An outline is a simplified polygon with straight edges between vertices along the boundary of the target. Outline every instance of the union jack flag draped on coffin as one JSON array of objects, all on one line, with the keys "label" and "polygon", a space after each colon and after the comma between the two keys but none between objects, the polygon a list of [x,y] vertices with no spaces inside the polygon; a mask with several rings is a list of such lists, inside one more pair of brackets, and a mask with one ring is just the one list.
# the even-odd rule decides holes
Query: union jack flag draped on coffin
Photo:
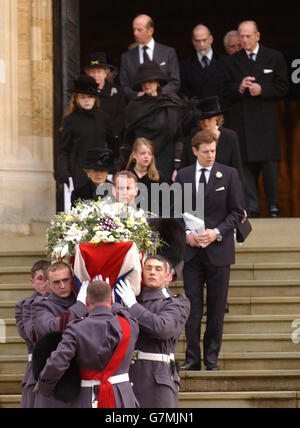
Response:
[{"label": "union jack flag draped on coffin", "polygon": [[[132,242],[123,242],[121,243],[115,243],[111,244],[107,243],[97,245],[91,244],[81,244],[77,246],[75,250],[74,273],[77,292],[80,290],[81,284],[85,281],[92,281],[97,276],[101,274],[103,279],[109,278],[112,289],[114,289],[117,282],[121,279],[129,279],[136,296],[140,294],[141,284],[141,258],[136,244]],[[112,299],[116,302],[120,301],[119,297],[114,291]]]}]

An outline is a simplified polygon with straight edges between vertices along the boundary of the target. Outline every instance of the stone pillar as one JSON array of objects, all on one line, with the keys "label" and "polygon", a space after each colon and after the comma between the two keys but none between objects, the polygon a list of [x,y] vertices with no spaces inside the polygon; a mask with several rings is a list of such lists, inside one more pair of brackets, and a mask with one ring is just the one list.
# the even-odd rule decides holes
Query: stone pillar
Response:
[{"label": "stone pillar", "polygon": [[8,234],[13,237],[32,236],[37,229],[44,230],[46,225],[55,213],[55,186],[53,176],[53,73],[52,66],[53,62],[52,11],[52,0],[0,0],[0,158],[0,242],[4,243],[4,236]]}]

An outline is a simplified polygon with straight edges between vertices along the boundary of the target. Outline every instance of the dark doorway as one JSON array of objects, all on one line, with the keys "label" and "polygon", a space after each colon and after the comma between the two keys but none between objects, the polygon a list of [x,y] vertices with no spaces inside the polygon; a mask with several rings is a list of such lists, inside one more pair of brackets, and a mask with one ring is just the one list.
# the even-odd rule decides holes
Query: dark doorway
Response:
[{"label": "dark doorway", "polygon": [[[200,23],[207,25],[212,31],[214,38],[214,50],[224,53],[223,44],[223,37],[226,32],[236,28],[239,22],[245,19],[255,19],[261,32],[261,42],[267,46],[280,50],[284,54],[290,69],[290,77],[293,71],[292,63],[299,55],[299,43],[297,15],[293,10],[291,2],[285,7],[272,1],[254,2],[247,6],[236,0],[230,0],[223,2],[212,0],[206,3],[195,0],[178,3],[165,0],[154,0],[142,3],[135,0],[128,2],[121,0],[102,1],[98,0],[54,0],[54,9],[59,11],[60,16],[55,26],[56,42],[62,46],[70,50],[70,44],[77,48],[77,53],[80,57],[77,69],[82,71],[85,64],[87,53],[94,51],[105,51],[108,57],[109,62],[119,67],[121,54],[126,51],[130,43],[134,42],[131,27],[133,18],[138,14],[145,13],[152,17],[156,25],[154,37],[157,41],[175,47],[180,61],[190,56],[193,52],[193,47],[191,43],[191,32],[194,26]],[[291,92],[281,105],[282,129],[282,161],[280,167],[280,196],[283,215],[287,217],[292,216],[300,216],[300,174],[297,167],[300,161],[300,151],[298,147],[296,130],[299,125],[300,117],[295,112],[300,110],[299,102],[300,96],[300,84],[294,84],[291,80]],[[66,27],[61,27],[63,16],[68,17],[67,8],[72,7],[71,13],[75,13],[72,3],[78,8],[79,20],[79,43],[76,42],[76,34],[71,34],[72,23]],[[62,100],[65,88],[67,68],[63,68],[60,60],[62,52],[56,46],[56,69],[63,71],[62,75],[56,74],[57,86]],[[55,109],[57,118],[63,108],[64,102],[57,102]],[[70,58],[73,69],[72,74],[76,69]],[[264,206],[264,194],[260,197]],[[56,101],[58,97],[56,92]]]}]

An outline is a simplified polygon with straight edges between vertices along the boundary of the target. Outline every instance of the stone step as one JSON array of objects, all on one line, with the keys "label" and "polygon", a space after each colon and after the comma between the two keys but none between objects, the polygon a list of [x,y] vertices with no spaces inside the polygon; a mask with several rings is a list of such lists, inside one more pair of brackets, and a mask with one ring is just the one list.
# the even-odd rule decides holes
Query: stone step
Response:
[{"label": "stone step", "polygon": [[26,368],[28,363],[28,355],[0,355],[0,374],[13,373],[25,373]]},{"label": "stone step", "polygon": [[[225,353],[262,352],[298,352],[300,344],[294,344],[291,338],[291,334],[274,334],[270,333],[264,334],[225,334],[223,335],[221,351]],[[184,353],[186,349],[186,344],[184,336],[181,336],[177,342],[176,351],[178,353]],[[201,338],[201,345],[203,342],[203,335]]]},{"label": "stone step", "polygon": [[24,376],[21,372],[20,374],[0,374],[0,395],[13,395],[20,394],[21,392],[21,382]]},{"label": "stone step", "polygon": [[[219,368],[222,370],[295,370],[299,369],[299,364],[300,352],[247,352],[241,353],[235,352],[237,353],[220,353],[218,363]],[[176,353],[176,362],[183,363],[185,359],[185,353]]]},{"label": "stone step", "polygon": [[[300,279],[292,280],[284,280],[231,280],[229,286],[229,297],[273,297],[277,296],[290,297],[300,297]],[[174,294],[184,293],[183,281],[178,280],[170,284],[170,288]]]},{"label": "stone step", "polygon": [[13,284],[26,283],[30,282],[30,266],[18,266],[16,267],[12,266],[10,267],[0,267],[0,284]]},{"label": "stone step", "polygon": [[8,355],[12,356],[19,355],[26,355],[27,353],[27,347],[24,341],[21,337],[17,336],[13,337],[7,337],[5,341],[5,342],[0,344],[0,351],[1,355]]},{"label": "stone step", "polygon": [[16,302],[33,294],[34,290],[29,280],[26,284],[26,282],[14,283],[10,283],[0,284],[0,295],[1,301],[16,301]]},{"label": "stone step", "polygon": [[38,261],[41,260],[47,259],[45,251],[24,251],[12,252],[10,251],[4,252],[0,251],[0,267],[12,267],[27,266],[31,268],[32,265]]},{"label": "stone step", "polygon": [[294,247],[250,247],[242,245],[243,246],[236,246],[236,260],[237,264],[246,263],[295,263],[299,263],[300,257],[300,246]]},{"label": "stone step", "polygon": [[[229,297],[228,302],[230,306],[230,315],[267,315],[278,314],[285,315],[299,313],[300,315],[300,297]],[[16,301],[9,300],[0,301],[0,319],[9,318],[13,318],[15,314],[15,309]]]},{"label": "stone step", "polygon": [[231,272],[230,276],[231,280],[267,280],[292,279],[296,280],[300,278],[300,263],[245,263],[243,264],[236,264],[231,267]]},{"label": "stone step", "polygon": [[252,391],[250,392],[185,392],[179,394],[179,406],[181,409],[206,408],[283,408],[299,408],[300,404],[300,395],[299,391]]},{"label": "stone step", "polygon": [[[281,392],[273,391],[268,392],[254,391],[252,392],[187,392],[179,394],[179,408],[183,409],[208,408],[291,408],[299,408],[300,404],[300,393],[297,391],[285,391]],[[21,399],[21,395],[0,395],[0,408],[19,408]]]},{"label": "stone step", "polygon": [[[299,314],[291,315],[229,315],[231,314],[225,316],[224,327],[224,334],[252,334],[256,333],[260,334],[267,333],[280,333],[291,334],[293,330],[291,325],[296,320],[300,318]],[[7,319],[3,318],[6,328],[6,335],[9,337],[18,335],[16,327],[16,320],[11,318]],[[204,316],[203,329],[205,329],[205,318]]]},{"label": "stone step", "polygon": [[257,391],[300,391],[300,370],[234,370],[230,371],[208,372],[205,371],[193,372],[181,372],[181,376],[180,388],[181,392],[207,392],[216,391],[220,392]]},{"label": "stone step", "polygon": [[21,399],[21,395],[0,395],[0,408],[7,409],[15,408],[19,408],[20,406]]}]

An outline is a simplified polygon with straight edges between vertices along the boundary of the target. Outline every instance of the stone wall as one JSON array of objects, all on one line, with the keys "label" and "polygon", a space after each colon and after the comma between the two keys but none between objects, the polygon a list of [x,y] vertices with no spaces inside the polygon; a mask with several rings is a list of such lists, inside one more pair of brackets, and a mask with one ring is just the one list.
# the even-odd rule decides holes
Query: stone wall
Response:
[{"label": "stone wall", "polygon": [[0,157],[0,239],[3,243],[3,235],[12,234],[16,236],[29,236],[33,234],[37,224],[44,225],[55,215],[55,188],[53,176],[53,65],[52,0],[0,0]]}]

